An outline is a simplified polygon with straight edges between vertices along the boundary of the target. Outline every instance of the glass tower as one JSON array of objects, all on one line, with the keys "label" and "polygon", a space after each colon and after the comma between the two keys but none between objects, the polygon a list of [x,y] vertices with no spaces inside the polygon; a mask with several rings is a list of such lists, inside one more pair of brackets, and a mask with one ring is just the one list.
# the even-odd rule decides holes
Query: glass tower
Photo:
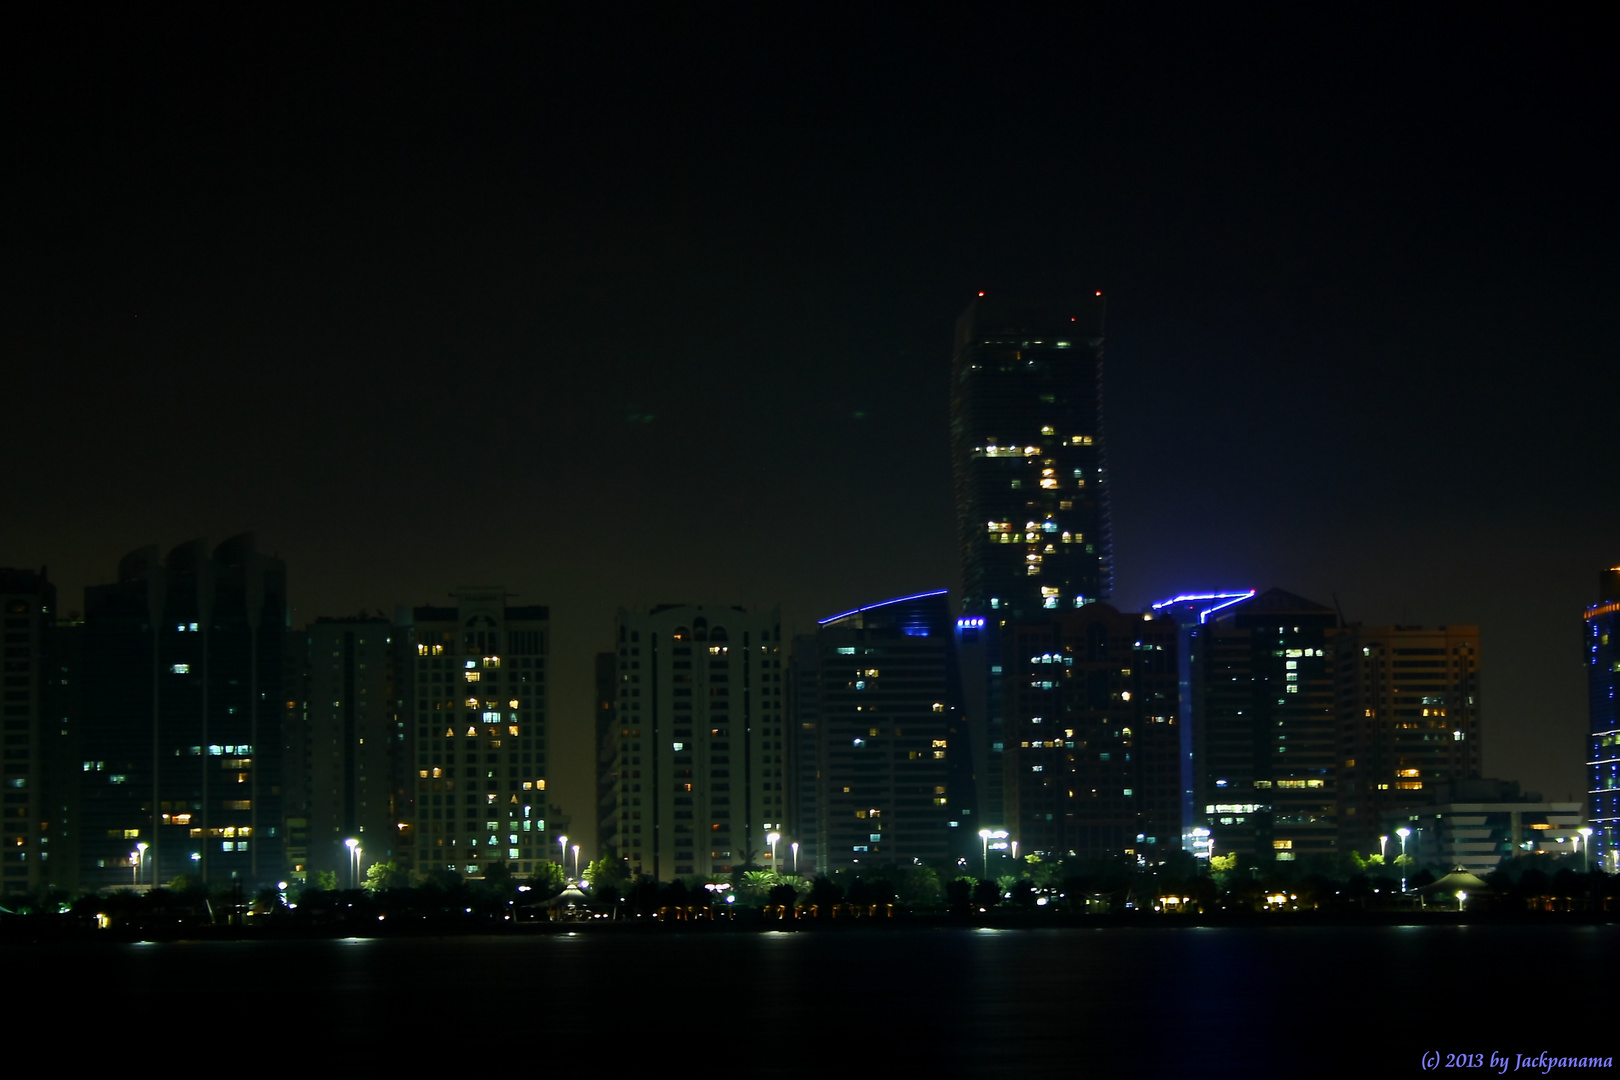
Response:
[{"label": "glass tower", "polygon": [[976,299],[957,321],[952,370],[952,441],[965,613],[988,616],[993,622],[1039,621],[1050,611],[1075,608],[1110,595],[1111,551],[1100,400],[1102,344],[1102,300],[1100,294],[1085,301],[1058,302]]},{"label": "glass tower", "polygon": [[1103,312],[1102,295],[1067,301],[986,299],[981,293],[959,317],[955,331],[951,375],[951,438],[963,590],[958,632],[963,668],[965,714],[972,741],[980,825],[998,826],[1003,822],[1003,627],[1038,622],[1110,595],[1112,581],[1110,529],[1100,404]]}]

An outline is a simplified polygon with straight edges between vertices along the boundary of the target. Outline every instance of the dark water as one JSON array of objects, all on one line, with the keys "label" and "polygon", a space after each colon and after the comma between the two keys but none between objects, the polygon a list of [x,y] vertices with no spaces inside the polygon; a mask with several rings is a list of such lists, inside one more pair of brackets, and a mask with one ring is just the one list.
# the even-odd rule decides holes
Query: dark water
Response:
[{"label": "dark water", "polygon": [[1416,1074],[1423,1050],[1616,1054],[1593,995],[1612,984],[1620,951],[1620,929],[1614,926],[1347,928],[1256,928],[998,930],[916,929],[813,933],[587,933],[570,936],[5,947],[0,953],[11,1020],[49,1030],[73,1016],[92,1026],[70,1043],[84,1054],[159,1052],[164,1059],[255,1074],[330,1065],[415,1074],[423,1067],[582,1071],[592,1077],[629,1069],[684,1073],[690,1065],[762,1073],[936,1076],[1245,1076],[1280,1067],[1319,1076]]}]

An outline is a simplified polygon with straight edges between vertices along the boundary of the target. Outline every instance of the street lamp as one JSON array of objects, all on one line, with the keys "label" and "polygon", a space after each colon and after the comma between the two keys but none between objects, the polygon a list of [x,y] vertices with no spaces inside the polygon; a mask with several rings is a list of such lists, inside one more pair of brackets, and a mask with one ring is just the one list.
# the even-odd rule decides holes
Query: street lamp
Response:
[{"label": "street lamp", "polygon": [[988,879],[988,840],[992,832],[987,829],[980,829],[979,834],[982,844],[982,870],[981,879]]},{"label": "street lamp", "polygon": [[1402,871],[1401,884],[1401,892],[1404,897],[1407,887],[1406,840],[1412,834],[1409,828],[1402,827],[1396,831],[1401,841],[1401,867]]},{"label": "street lamp", "polygon": [[[141,870],[144,870],[144,855],[149,846],[144,842],[138,842],[136,846],[137,852],[138,864]],[[156,884],[155,877],[155,865],[154,868],[154,879],[152,883],[155,888]]]},{"label": "street lamp", "polygon": [[1380,843],[1380,856],[1381,860],[1387,860],[1387,853],[1386,846],[1389,838],[1388,835],[1382,835],[1379,837]]},{"label": "street lamp", "polygon": [[1590,873],[1590,838],[1593,834],[1593,829],[1586,827],[1579,830],[1579,832],[1584,841],[1583,845],[1584,865],[1585,872]]},{"label": "street lamp", "polygon": [[345,846],[349,849],[350,857],[351,881],[350,890],[358,888],[357,882],[360,851],[359,841],[353,838],[345,839]]},{"label": "street lamp", "polygon": [[781,838],[780,833],[773,831],[767,834],[765,838],[771,849],[771,872],[776,873],[778,868],[777,857],[777,845]]},{"label": "street lamp", "polygon": [[798,859],[800,844],[799,842],[791,842],[791,847],[793,862],[793,874],[797,877],[799,872],[798,867]]},{"label": "street lamp", "polygon": [[558,840],[560,847],[560,852],[559,863],[566,877],[567,853],[568,836],[564,835],[559,835]]},{"label": "street lamp", "polygon": [[574,859],[574,876],[575,880],[579,880],[579,859],[580,845],[574,844],[571,848]]},{"label": "street lamp", "polygon": [[129,853],[129,858],[132,874],[132,887],[138,887],[139,881],[139,871],[140,851],[133,851]]}]

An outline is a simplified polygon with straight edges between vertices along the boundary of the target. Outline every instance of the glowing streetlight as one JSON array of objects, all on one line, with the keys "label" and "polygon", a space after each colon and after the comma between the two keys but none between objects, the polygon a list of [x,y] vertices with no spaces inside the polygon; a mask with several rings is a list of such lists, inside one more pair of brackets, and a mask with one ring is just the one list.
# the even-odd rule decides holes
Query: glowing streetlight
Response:
[{"label": "glowing streetlight", "polygon": [[129,852],[129,862],[132,873],[132,887],[138,886],[139,882],[139,872],[140,852],[136,851]]},{"label": "glowing streetlight", "polygon": [[560,849],[559,863],[566,876],[568,836],[561,834],[558,838]]},{"label": "glowing streetlight", "polygon": [[1402,865],[1401,890],[1403,897],[1407,890],[1406,840],[1412,834],[1409,828],[1402,827],[1396,831],[1401,843],[1401,857]]},{"label": "glowing streetlight", "polygon": [[800,842],[791,842],[791,847],[793,862],[793,872],[796,877],[799,872],[798,859],[800,846]]},{"label": "glowing streetlight", "polygon": [[580,845],[574,843],[571,847],[574,860],[574,877],[577,881],[579,877],[579,861]]},{"label": "glowing streetlight", "polygon": [[1387,855],[1386,846],[1389,838],[1387,834],[1379,836],[1380,844],[1380,858],[1387,861]]},{"label": "glowing streetlight", "polygon": [[778,866],[777,859],[777,845],[781,838],[780,833],[773,831],[767,834],[765,838],[771,849],[771,869],[774,874],[777,870]]},{"label": "glowing streetlight", "polygon": [[[138,842],[136,846],[137,852],[137,861],[140,868],[144,870],[144,856],[149,846],[144,842]],[[154,866],[154,879],[152,883],[155,888],[156,884],[155,877],[155,863]]]},{"label": "glowing streetlight", "polygon": [[1579,830],[1580,835],[1584,841],[1583,845],[1584,867],[1585,872],[1590,873],[1590,839],[1593,834],[1593,829],[1586,827]]},{"label": "glowing streetlight", "polygon": [[360,855],[360,847],[358,839],[350,838],[345,840],[345,846],[349,849],[350,857],[351,881],[350,890],[358,888],[357,880]]},{"label": "glowing streetlight", "polygon": [[981,829],[978,835],[980,836],[982,845],[982,868],[981,879],[988,879],[988,841],[991,835],[991,831],[987,829]]}]

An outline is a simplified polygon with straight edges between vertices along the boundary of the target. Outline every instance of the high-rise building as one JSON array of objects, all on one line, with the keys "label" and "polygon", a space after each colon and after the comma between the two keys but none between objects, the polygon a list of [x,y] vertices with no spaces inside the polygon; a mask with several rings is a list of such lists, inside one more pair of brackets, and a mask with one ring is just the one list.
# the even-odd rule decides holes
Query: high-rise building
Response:
[{"label": "high-rise building", "polygon": [[1194,632],[1192,678],[1199,808],[1213,837],[1216,855],[1236,854],[1250,865],[1336,855],[1337,748],[1333,638],[1338,619],[1335,611],[1277,588],[1221,609]]},{"label": "high-rise building", "polygon": [[1334,660],[1339,731],[1338,823],[1340,851],[1376,851],[1385,820],[1397,808],[1427,805],[1438,786],[1479,779],[1481,767],[1480,720],[1479,627],[1455,624],[1432,629],[1413,626],[1371,627],[1351,623],[1334,634]]},{"label": "high-rise building", "polygon": [[1047,622],[1009,625],[1005,628],[1007,829],[1020,851],[1046,856],[1091,858],[1130,855],[1145,863],[1162,861],[1181,846],[1177,649],[1179,628],[1172,619],[1119,612],[1107,604],[1093,603],[1079,610],[1060,613]]},{"label": "high-rise building", "polygon": [[1589,700],[1589,735],[1587,765],[1589,774],[1588,817],[1595,844],[1595,864],[1612,873],[1620,872],[1620,566],[1601,572],[1598,602],[1588,607],[1584,615],[1586,642]]},{"label": "high-rise building", "polygon": [[3,783],[0,810],[0,893],[34,892],[45,884],[64,884],[64,869],[50,863],[52,855],[61,860],[60,823],[64,793],[59,769],[51,768],[52,749],[60,742],[55,696],[57,662],[54,653],[55,589],[44,572],[0,568],[0,619],[3,623],[3,705]]},{"label": "high-rise building", "polygon": [[815,778],[799,785],[801,811],[788,838],[806,845],[800,853],[818,873],[896,862],[941,863],[977,845],[964,838],[974,835],[971,757],[961,722],[960,692],[952,622],[944,589],[870,605],[822,620],[815,635],[798,639],[794,661],[798,731],[809,734],[810,763],[801,763],[800,775]]},{"label": "high-rise building", "polygon": [[160,561],[156,547],[135,552],[121,560],[117,582],[87,588],[81,652],[80,880],[83,885],[158,884],[185,873],[208,881],[273,882],[285,873],[282,795],[282,762],[288,608],[285,564],[255,551],[252,537],[243,534],[210,549],[201,539],[179,546]]},{"label": "high-rise building", "polygon": [[799,634],[791,642],[787,729],[789,733],[788,830],[792,842],[797,842],[801,868],[815,869],[824,866],[823,813],[820,759],[822,732],[820,697],[822,676],[816,634]]},{"label": "high-rise building", "polygon": [[618,809],[615,796],[616,784],[613,763],[619,736],[616,715],[618,677],[617,656],[613,652],[596,653],[594,666],[595,680],[595,743],[597,751],[596,795],[597,846],[601,856],[618,857]]},{"label": "high-rise building", "polygon": [[1155,615],[1173,619],[1181,629],[1178,641],[1180,772],[1183,845],[1187,851],[1200,851],[1206,848],[1196,833],[1199,816],[1197,811],[1193,731],[1196,725],[1191,680],[1192,633],[1210,617],[1223,608],[1254,596],[1257,591],[1251,589],[1186,593],[1152,604]]},{"label": "high-rise building", "polygon": [[1077,608],[1111,593],[1112,563],[1100,395],[1102,363],[1102,301],[1099,297],[1066,303],[976,299],[958,320],[952,366],[951,427],[958,525],[963,567],[963,612],[1009,621],[1029,621],[1053,610]]},{"label": "high-rise building", "polygon": [[410,807],[399,845],[404,863],[419,870],[450,869],[470,877],[483,877],[492,863],[501,863],[516,877],[532,875],[543,860],[562,861],[547,832],[549,610],[543,605],[510,606],[502,588],[464,588],[454,592],[454,606],[421,606],[409,612],[406,648],[410,671],[406,684],[407,734],[414,736],[414,806]]},{"label": "high-rise building", "polygon": [[[786,827],[784,664],[779,612],[752,613],[737,607],[665,605],[646,613],[620,611],[617,628],[618,690],[615,712],[619,737],[613,751],[618,850],[633,873],[667,881],[679,876],[721,874],[746,865],[774,866],[768,836]],[[785,865],[786,850],[778,845],[777,860]]]},{"label": "high-rise building", "polygon": [[[288,748],[285,793],[291,873],[300,878],[309,871],[333,873],[345,883],[362,869],[355,864],[404,860],[400,825],[415,783],[407,754],[396,663],[403,637],[385,617],[322,618],[294,636],[292,647],[298,670],[286,726]],[[350,853],[349,840],[361,848],[358,858]]]},{"label": "high-rise building", "polygon": [[1103,299],[1099,296],[1065,302],[987,299],[981,294],[957,319],[951,371],[951,439],[961,566],[965,708],[973,735],[981,825],[996,825],[1004,816],[1001,754],[1006,744],[1002,733],[1001,626],[1034,621],[1108,597],[1112,586],[1111,542],[1101,405]]}]

